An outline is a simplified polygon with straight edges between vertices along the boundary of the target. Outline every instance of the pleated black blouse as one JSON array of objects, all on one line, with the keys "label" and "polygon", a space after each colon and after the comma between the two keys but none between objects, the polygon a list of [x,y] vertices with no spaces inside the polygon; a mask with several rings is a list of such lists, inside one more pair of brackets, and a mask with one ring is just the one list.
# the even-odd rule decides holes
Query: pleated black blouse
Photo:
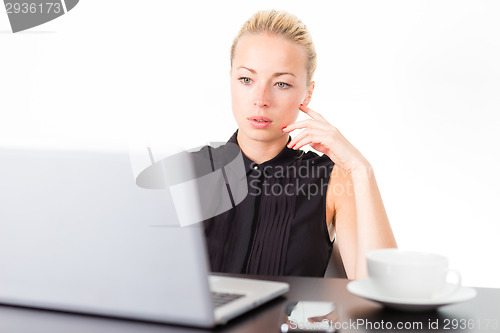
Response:
[{"label": "pleated black blouse", "polygon": [[[217,272],[271,275],[324,276],[332,250],[332,246],[326,224],[326,193],[330,176],[334,163],[325,155],[321,156],[315,153],[291,149],[285,146],[281,152],[272,159],[261,164],[257,164],[243,155],[248,185],[248,194],[241,202],[231,209],[203,222],[212,271]],[[237,144],[237,132],[227,141],[232,144]]]}]

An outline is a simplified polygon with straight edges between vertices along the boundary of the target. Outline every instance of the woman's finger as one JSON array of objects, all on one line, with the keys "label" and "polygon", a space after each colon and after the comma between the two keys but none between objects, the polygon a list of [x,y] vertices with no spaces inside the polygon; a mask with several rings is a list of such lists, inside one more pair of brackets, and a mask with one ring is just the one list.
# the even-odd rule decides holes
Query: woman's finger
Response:
[{"label": "woman's finger", "polygon": [[299,107],[299,109],[310,116],[311,118],[325,122],[327,122],[325,118],[319,113],[313,110],[302,104]]},{"label": "woman's finger", "polygon": [[302,136],[303,133],[296,138],[297,140],[293,139],[296,141],[292,147],[292,149],[296,150],[301,148],[307,145],[316,144],[323,147],[325,149],[320,149],[318,150],[322,151],[329,148],[327,147],[326,147],[322,141],[324,138],[326,134],[320,131],[316,131],[312,132],[308,132],[303,135]]},{"label": "woman's finger", "polygon": [[297,129],[308,128],[316,128],[325,129],[325,124],[320,121],[315,120],[311,119],[306,119],[308,120],[304,120],[297,122],[293,123],[281,129],[285,132],[289,133]]},{"label": "woman's finger", "polygon": [[305,136],[304,137],[296,142],[292,148],[293,149],[297,150],[309,144],[313,143],[313,136],[310,134]]},{"label": "woman's finger", "polygon": [[294,148],[294,147],[298,142],[302,140],[307,136],[309,135],[309,131],[306,129],[293,138],[287,145],[290,148]]}]

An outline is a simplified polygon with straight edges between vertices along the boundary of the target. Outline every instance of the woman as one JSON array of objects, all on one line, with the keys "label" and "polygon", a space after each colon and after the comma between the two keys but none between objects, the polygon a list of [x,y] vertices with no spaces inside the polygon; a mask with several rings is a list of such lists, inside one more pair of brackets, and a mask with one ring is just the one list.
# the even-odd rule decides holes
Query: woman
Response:
[{"label": "woman", "polygon": [[[397,247],[370,164],[357,149],[317,112],[309,108],[315,85],[312,79],[316,66],[316,55],[311,37],[304,24],[293,15],[272,10],[258,12],[245,23],[232,45],[230,75],[233,113],[239,128],[229,141],[238,145],[243,153],[247,174],[249,193],[243,202],[227,212],[205,221],[205,232],[213,271],[237,273],[284,275],[324,276],[332,249],[332,242],[335,234],[348,279],[367,277],[365,253],[376,248]],[[324,155],[299,150],[307,144]],[[311,119],[296,122],[299,112],[305,112]],[[303,130],[292,139],[288,134],[295,130]]]}]

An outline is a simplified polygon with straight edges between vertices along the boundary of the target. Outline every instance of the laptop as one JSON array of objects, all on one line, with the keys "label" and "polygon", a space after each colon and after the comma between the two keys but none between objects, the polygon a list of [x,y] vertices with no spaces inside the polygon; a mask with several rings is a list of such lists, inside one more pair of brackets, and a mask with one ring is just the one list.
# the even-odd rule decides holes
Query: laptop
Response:
[{"label": "laptop", "polygon": [[136,184],[129,153],[126,149],[102,151],[97,150],[13,148],[0,147],[0,303],[4,304],[127,318],[208,328],[221,324],[288,291],[289,287],[287,283],[210,275],[202,223],[195,223],[182,227],[178,220],[170,191],[166,189],[145,189]]}]

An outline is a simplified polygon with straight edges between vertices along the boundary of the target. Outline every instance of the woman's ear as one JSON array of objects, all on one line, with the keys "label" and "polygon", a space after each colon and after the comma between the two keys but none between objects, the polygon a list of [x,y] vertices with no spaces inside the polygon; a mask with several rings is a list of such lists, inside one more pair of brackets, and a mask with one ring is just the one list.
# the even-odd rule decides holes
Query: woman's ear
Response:
[{"label": "woman's ear", "polygon": [[313,91],[314,91],[315,83],[314,81],[311,81],[309,88],[304,99],[302,105],[303,103],[306,107],[308,105],[312,97]]}]

